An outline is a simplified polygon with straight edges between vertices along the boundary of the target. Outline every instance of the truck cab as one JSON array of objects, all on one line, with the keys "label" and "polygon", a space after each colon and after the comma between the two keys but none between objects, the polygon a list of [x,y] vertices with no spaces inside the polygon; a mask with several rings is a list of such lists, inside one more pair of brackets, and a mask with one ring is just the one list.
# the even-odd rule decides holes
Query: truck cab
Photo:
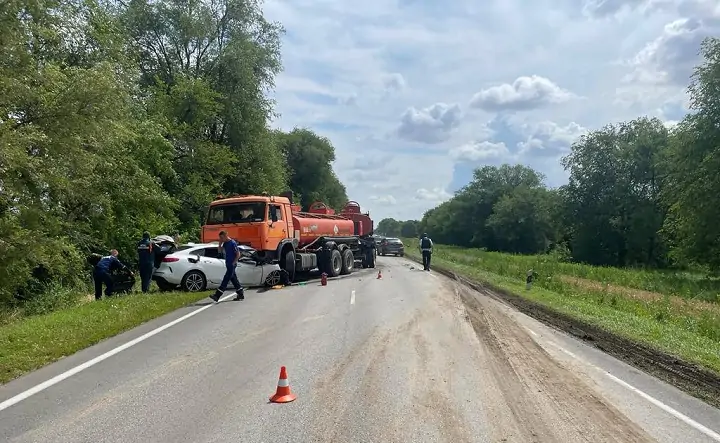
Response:
[{"label": "truck cab", "polygon": [[206,242],[217,241],[220,231],[226,231],[228,235],[240,244],[249,246],[256,250],[261,257],[268,259],[275,259],[280,246],[285,242],[291,241],[295,234],[293,227],[292,213],[293,209],[290,200],[286,197],[264,196],[240,196],[219,199],[212,202],[209,208],[206,219],[201,232],[201,241]]}]

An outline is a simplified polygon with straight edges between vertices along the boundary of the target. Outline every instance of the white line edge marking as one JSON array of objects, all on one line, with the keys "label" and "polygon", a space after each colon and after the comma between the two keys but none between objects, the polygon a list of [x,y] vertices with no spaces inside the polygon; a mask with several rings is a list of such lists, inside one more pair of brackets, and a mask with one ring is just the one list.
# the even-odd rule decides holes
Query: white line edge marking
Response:
[{"label": "white line edge marking", "polygon": [[[31,388],[16,395],[0,403],[0,412],[76,374],[97,364],[151,337],[215,305],[215,303],[211,303],[144,334],[109,351],[68,370]],[[224,301],[233,296],[233,293],[223,297],[218,301]]]},{"label": "white line edge marking", "polygon": [[[720,434],[710,429],[653,397],[603,369],[579,357],[570,351],[549,340],[548,343],[573,358],[580,361],[589,366],[599,371],[617,384],[631,391],[661,409],[667,413],[684,422],[688,425],[716,441],[720,442]],[[536,335],[538,334],[526,327],[527,330]]]},{"label": "white line edge marking", "polygon": [[351,293],[350,304],[353,305],[355,304],[355,290],[352,290]]}]

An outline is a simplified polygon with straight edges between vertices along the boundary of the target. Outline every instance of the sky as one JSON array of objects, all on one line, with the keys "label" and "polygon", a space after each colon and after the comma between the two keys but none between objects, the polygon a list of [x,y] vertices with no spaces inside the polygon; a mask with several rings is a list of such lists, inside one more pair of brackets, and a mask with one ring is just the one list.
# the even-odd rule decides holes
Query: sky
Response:
[{"label": "sky", "polygon": [[284,70],[277,78],[273,96],[279,116],[272,125],[287,130],[304,126],[331,140],[336,150],[335,170],[350,196],[378,222],[382,218],[420,219],[425,211],[448,199],[471,180],[473,170],[481,165],[524,164],[544,174],[549,187],[564,185],[568,179],[560,161],[576,138],[590,130],[642,116],[658,117],[670,126],[684,117],[689,106],[686,91],[704,36],[720,36],[720,3],[716,0],[459,0],[365,0],[358,3],[334,0],[266,0],[263,7],[267,19],[282,22],[285,32],[282,51]]}]

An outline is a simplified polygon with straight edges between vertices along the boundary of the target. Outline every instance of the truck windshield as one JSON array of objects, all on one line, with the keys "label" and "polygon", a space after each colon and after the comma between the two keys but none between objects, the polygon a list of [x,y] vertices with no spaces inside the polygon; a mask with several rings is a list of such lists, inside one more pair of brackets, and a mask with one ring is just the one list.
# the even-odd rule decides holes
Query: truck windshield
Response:
[{"label": "truck windshield", "polygon": [[239,203],[232,203],[212,206],[209,211],[206,224],[209,225],[240,223],[257,222],[265,221],[266,217],[266,203],[262,202],[243,202]]}]

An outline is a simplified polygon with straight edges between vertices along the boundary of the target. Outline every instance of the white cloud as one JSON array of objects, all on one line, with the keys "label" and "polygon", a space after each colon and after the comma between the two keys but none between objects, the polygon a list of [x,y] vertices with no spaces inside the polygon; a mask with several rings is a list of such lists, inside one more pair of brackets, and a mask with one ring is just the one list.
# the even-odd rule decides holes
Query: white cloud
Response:
[{"label": "white cloud", "polygon": [[405,88],[406,84],[404,77],[399,73],[392,73],[385,76],[383,82],[386,90],[391,91],[400,91]]},{"label": "white cloud", "polygon": [[687,107],[687,77],[698,60],[698,44],[703,35],[720,34],[720,2],[713,0],[506,0],[442,2],[438,0],[388,2],[384,0],[365,0],[361,6],[327,0],[265,0],[266,17],[280,21],[287,30],[282,49],[284,71],[277,77],[274,98],[280,117],[272,125],[286,129],[305,125],[330,139],[336,147],[336,172],[347,188],[349,197],[359,202],[378,221],[383,217],[417,218],[471,180],[472,168],[486,164],[523,163],[543,172],[554,187],[568,179],[559,162],[577,136],[604,125],[645,115],[657,116],[669,125],[682,119]]},{"label": "white cloud", "polygon": [[436,204],[440,203],[451,198],[453,194],[451,194],[444,189],[439,188],[435,188],[430,190],[423,188],[421,188],[416,191],[416,199],[435,203]]},{"label": "white cloud", "polygon": [[397,200],[392,195],[374,196],[374,195],[370,197],[370,200],[381,205],[393,205],[397,204]]},{"label": "white cloud", "polygon": [[421,143],[434,144],[445,141],[450,137],[451,133],[460,123],[462,112],[458,104],[449,105],[444,103],[436,103],[429,107],[421,109],[410,107],[402,114],[400,124],[397,131],[398,136],[404,139]]},{"label": "white cloud", "polygon": [[507,157],[510,153],[504,142],[495,143],[487,141],[474,141],[449,150],[451,157],[457,161],[462,161],[464,160],[472,162],[484,161],[494,159],[499,159]]},{"label": "white cloud", "polygon": [[665,25],[662,34],[648,44],[631,59],[629,63],[635,70],[624,79],[629,82],[635,82],[657,84],[666,84],[670,83],[681,86],[685,86],[689,83],[692,72],[700,60],[698,52],[702,41],[707,37],[720,34],[720,19],[706,18],[679,18]]},{"label": "white cloud", "polygon": [[492,112],[511,111],[522,111],[540,108],[548,105],[567,102],[576,96],[572,93],[563,89],[548,79],[537,75],[519,77],[511,84],[502,84],[485,89],[475,94],[470,101],[470,106]]}]

